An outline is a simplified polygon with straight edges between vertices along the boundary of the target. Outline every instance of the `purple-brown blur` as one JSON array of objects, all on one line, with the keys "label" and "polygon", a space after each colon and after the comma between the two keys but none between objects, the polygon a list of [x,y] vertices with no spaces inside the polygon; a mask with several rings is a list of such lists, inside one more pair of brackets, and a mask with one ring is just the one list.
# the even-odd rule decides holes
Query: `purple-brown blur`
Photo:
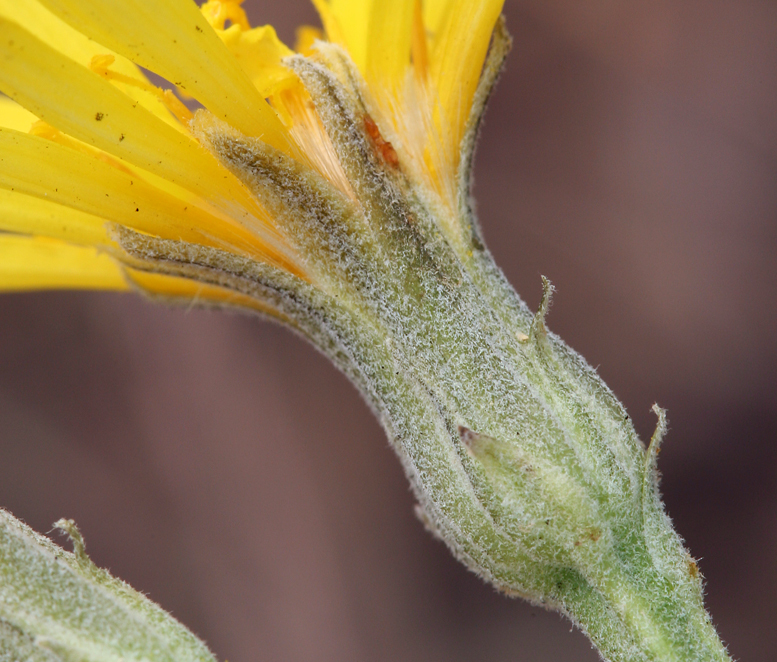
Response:
[{"label": "purple-brown blur", "polygon": [[[133,295],[47,294],[0,296],[0,503],[40,531],[62,516],[78,521],[93,559],[153,598],[207,640],[220,660],[277,662],[594,661],[599,657],[560,617],[497,594],[454,561],[414,518],[409,488],[380,428],[349,383],[309,346],[277,326],[238,316],[155,307]],[[777,660],[777,312],[777,6],[767,0],[653,0],[649,2],[507,0],[506,13],[516,46],[487,116],[479,151],[476,191],[485,237],[509,278],[533,308],[539,302],[541,273],[558,287],[548,324],[593,364],[629,409],[643,438],[651,434],[653,401],[669,409],[670,433],[659,460],[668,509],[706,576],[708,606],[734,657],[752,662]],[[248,1],[254,23],[272,22],[289,42],[296,24],[317,20],[306,2]]]}]

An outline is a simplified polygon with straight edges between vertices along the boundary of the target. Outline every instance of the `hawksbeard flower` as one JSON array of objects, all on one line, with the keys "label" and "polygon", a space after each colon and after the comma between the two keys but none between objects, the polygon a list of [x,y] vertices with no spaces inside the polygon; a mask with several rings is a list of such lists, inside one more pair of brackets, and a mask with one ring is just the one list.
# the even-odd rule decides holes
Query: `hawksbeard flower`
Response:
[{"label": "hawksbeard flower", "polygon": [[[538,314],[533,315],[504,279],[480,239],[470,197],[472,154],[482,111],[511,44],[500,15],[503,0],[314,0],[325,30],[301,29],[295,54],[268,27],[250,27],[239,1],[211,0],[199,7],[187,0],[0,0],[0,140],[0,289],[85,288],[138,291],[163,300],[231,307],[271,316],[303,334],[349,375],[378,415],[402,461],[419,500],[419,516],[467,566],[502,590],[563,611],[584,629],[609,660],[728,660],[703,608],[699,573],[663,511],[657,489],[655,461],[664,428],[663,416],[648,449],[641,444],[622,406],[587,364],[544,326],[552,288],[548,282]],[[124,655],[124,649],[93,626],[68,638],[51,625],[50,600],[30,608],[34,556],[50,578],[57,573],[32,551],[0,588],[0,619],[32,637],[57,638],[59,648],[82,651],[83,637],[102,650]],[[5,524],[0,549],[36,549],[40,543],[16,524]],[[57,592],[45,581],[71,613],[89,612],[86,593]],[[72,568],[90,568],[72,524],[64,524],[78,542]],[[144,68],[168,81],[158,86],[144,75]],[[203,108],[193,113],[180,97],[195,99]]]},{"label": "hawksbeard flower", "polygon": [[[389,3],[317,2],[331,44],[313,44],[320,31],[302,28],[298,49],[310,58],[295,57],[270,26],[251,28],[239,2],[208,1],[199,10],[190,2],[3,2],[1,90],[7,95],[0,106],[2,168],[0,289],[78,288],[122,290],[133,287],[165,297],[196,297],[198,301],[267,308],[230,290],[138,263],[128,232],[205,247],[282,270],[324,291],[332,291],[323,265],[309,254],[294,219],[283,218],[277,194],[266,197],[224,150],[239,142],[248,150],[258,141],[302,177],[314,178],[330,197],[351,205],[355,214],[368,217],[349,166],[327,132],[327,119],[307,88],[326,86],[328,77],[340,76],[327,95],[350,94],[348,111],[376,168],[390,170],[394,179],[423,193],[425,206],[439,210],[442,231],[459,250],[466,250],[468,228],[462,228],[458,212],[460,145],[472,122],[471,112],[486,52],[503,0],[486,2]],[[137,64],[162,76],[208,109],[192,114],[171,90],[152,85]]]}]

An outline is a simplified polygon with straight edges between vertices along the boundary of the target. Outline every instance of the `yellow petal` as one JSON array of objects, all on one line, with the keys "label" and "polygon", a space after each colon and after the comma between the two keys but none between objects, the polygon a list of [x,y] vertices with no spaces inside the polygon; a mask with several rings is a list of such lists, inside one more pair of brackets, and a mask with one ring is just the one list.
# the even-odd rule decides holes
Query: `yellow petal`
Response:
[{"label": "yellow petal", "polygon": [[282,58],[293,55],[293,51],[283,44],[272,26],[266,26],[245,30],[237,25],[232,25],[226,30],[216,30],[218,35],[226,45],[248,77],[264,98],[269,96],[285,85],[293,84],[297,77],[287,68],[281,64]]},{"label": "yellow petal", "polygon": [[[394,86],[403,81],[410,61],[413,18],[415,0],[393,0],[389,2],[374,2],[369,19],[368,34],[366,75],[369,83]],[[365,32],[365,25],[361,28]]]},{"label": "yellow petal", "polygon": [[[46,44],[82,65],[87,66],[95,55],[113,55],[114,61],[110,68],[116,72],[145,83],[149,81],[137,66],[125,58],[112,52],[107,48],[91,40],[65,23],[40,4],[37,0],[0,0],[0,16],[17,23]],[[163,120],[173,125],[178,124],[157,96],[136,87],[120,83],[115,83],[117,87],[127,94],[145,108]]]},{"label": "yellow petal", "polygon": [[146,292],[175,301],[179,300],[187,305],[203,305],[236,307],[242,310],[252,310],[259,313],[273,316],[288,324],[293,325],[293,321],[267,304],[261,301],[229,289],[193,280],[156,273],[152,273],[141,271],[129,267],[125,269],[131,282]]},{"label": "yellow petal", "polygon": [[346,48],[354,62],[364,75],[366,69],[369,19],[374,0],[312,0],[320,15],[329,40]]},{"label": "yellow petal", "polygon": [[25,132],[40,119],[13,100],[4,96],[0,96],[0,127],[9,128]]},{"label": "yellow petal", "polygon": [[440,109],[439,129],[450,143],[450,147],[457,151],[461,140],[496,20],[501,12],[504,0],[483,0],[476,2],[469,0],[451,0],[448,7],[437,6],[443,22],[433,42],[430,58],[430,72]]},{"label": "yellow petal", "polygon": [[425,0],[422,2],[423,14],[423,21],[427,31],[428,31],[433,39],[445,22],[449,13],[457,0]]},{"label": "yellow petal", "polygon": [[214,202],[221,200],[239,201],[249,209],[252,205],[240,184],[192,139],[150,113],[101,77],[44,44],[15,23],[0,18],[0,57],[4,63],[0,70],[0,89],[48,123],[77,138]]},{"label": "yellow petal", "polygon": [[201,11],[211,25],[215,28],[223,30],[227,20],[245,30],[251,29],[246,13],[240,6],[244,0],[209,0],[200,6]]},{"label": "yellow petal", "polygon": [[127,290],[128,286],[119,265],[111,258],[92,247],[76,246],[60,241],[38,237],[26,237],[0,233],[0,291],[16,291],[36,289],[82,289]]},{"label": "yellow petal", "polygon": [[330,42],[345,46],[345,40],[340,27],[331,9],[329,0],[312,0],[312,3],[319,15],[327,38]]},{"label": "yellow petal", "polygon": [[419,81],[426,81],[428,76],[429,62],[428,52],[429,48],[427,32],[424,23],[423,12],[421,0],[415,0],[414,4],[413,13],[411,44],[411,52],[413,64]]},{"label": "yellow petal", "polygon": [[201,209],[151,186],[131,173],[116,168],[100,160],[44,139],[7,129],[0,129],[0,187],[42,198],[133,228],[139,231],[173,239],[178,239],[248,254],[263,250],[257,239],[239,227],[229,225]]},{"label": "yellow petal", "polygon": [[312,54],[312,47],[316,40],[323,40],[324,36],[321,30],[311,26],[304,25],[297,28],[295,34],[295,43],[294,50],[303,55],[308,56]]},{"label": "yellow petal", "polygon": [[54,203],[48,200],[34,197],[15,191],[0,188],[0,230],[24,234],[39,235],[60,239],[74,244],[95,245],[106,245],[110,243],[105,227],[105,220],[83,212]]},{"label": "yellow petal", "polygon": [[339,23],[343,32],[347,47],[354,61],[362,72],[366,72],[367,48],[368,41],[371,36],[368,31],[370,14],[374,5],[380,3],[387,4],[393,4],[393,0],[389,3],[384,0],[331,0],[332,11]]},{"label": "yellow petal", "polygon": [[288,153],[292,150],[281,122],[239,66],[232,54],[224,46],[194,2],[174,0],[43,0],[43,4],[65,21],[89,37],[162,76],[195,97],[216,116],[248,135],[261,137],[267,143]]}]

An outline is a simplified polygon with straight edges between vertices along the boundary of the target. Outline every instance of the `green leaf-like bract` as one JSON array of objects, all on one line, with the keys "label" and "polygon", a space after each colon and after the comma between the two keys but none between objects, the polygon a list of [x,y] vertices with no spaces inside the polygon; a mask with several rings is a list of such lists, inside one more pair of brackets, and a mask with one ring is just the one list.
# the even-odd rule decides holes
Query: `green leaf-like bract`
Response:
[{"label": "green leaf-like bract", "polygon": [[147,598],[94,564],[86,555],[81,538],[72,522],[63,519],[55,525],[70,533],[76,552],[68,552],[35,532],[4,510],[0,510],[0,662],[215,662],[215,658],[201,641],[171,616]]}]

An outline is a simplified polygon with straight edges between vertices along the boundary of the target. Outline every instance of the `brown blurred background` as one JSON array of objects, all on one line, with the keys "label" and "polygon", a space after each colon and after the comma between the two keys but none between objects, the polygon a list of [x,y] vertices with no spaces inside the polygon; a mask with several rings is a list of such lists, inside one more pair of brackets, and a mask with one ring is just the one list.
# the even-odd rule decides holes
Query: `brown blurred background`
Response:
[{"label": "brown blurred background", "polygon": [[[281,328],[237,315],[158,308],[132,295],[47,293],[0,297],[0,504],[43,532],[61,515],[77,519],[94,560],[158,601],[206,640],[222,661],[596,661],[585,638],[557,616],[499,595],[463,569],[415,521],[408,486],[382,432],[353,388],[317,352]],[[626,404],[643,438],[651,434],[653,401],[669,409],[671,430],[660,461],[667,507],[707,578],[707,603],[735,658],[756,662],[777,660],[777,315],[777,4],[764,0],[652,0],[648,2],[508,0],[505,11],[516,45],[487,117],[479,152],[476,190],[485,236],[509,278],[533,308],[539,302],[541,273],[559,288],[548,324],[592,363]],[[273,22],[290,42],[295,24],[317,20],[304,0],[248,2],[255,23]]]}]

